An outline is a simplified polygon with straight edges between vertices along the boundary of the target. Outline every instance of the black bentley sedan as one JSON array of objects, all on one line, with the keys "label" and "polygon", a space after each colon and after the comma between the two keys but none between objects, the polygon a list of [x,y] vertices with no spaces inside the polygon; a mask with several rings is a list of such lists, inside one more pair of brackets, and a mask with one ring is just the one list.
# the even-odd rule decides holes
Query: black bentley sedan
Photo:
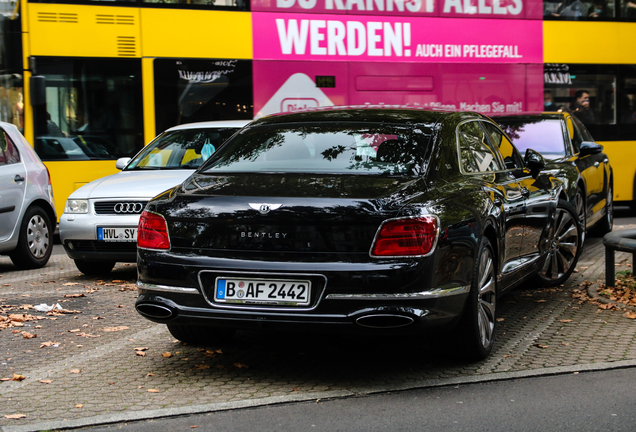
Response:
[{"label": "black bentley sedan", "polygon": [[562,182],[542,172],[545,162],[541,155],[529,149],[524,159],[494,122],[477,113],[434,111],[410,108],[340,108],[270,116],[254,121],[229,140],[186,181],[151,200],[140,218],[138,234],[138,313],[153,321],[166,324],[173,336],[182,341],[204,343],[231,336],[236,329],[280,328],[395,333],[450,330],[467,359],[484,359],[492,349],[497,321],[497,299],[511,288],[533,276],[541,283],[563,282],[571,274],[580,253],[581,229],[573,207],[567,202]]}]

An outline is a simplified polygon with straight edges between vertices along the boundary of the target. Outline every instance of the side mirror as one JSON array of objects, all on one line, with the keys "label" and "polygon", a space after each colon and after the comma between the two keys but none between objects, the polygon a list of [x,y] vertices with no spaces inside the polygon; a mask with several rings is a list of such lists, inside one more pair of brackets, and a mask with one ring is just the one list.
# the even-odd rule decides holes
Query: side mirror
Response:
[{"label": "side mirror", "polygon": [[530,169],[533,174],[542,170],[545,168],[546,164],[544,157],[538,152],[532,149],[527,149],[524,160],[526,167]]},{"label": "side mirror", "polygon": [[123,170],[129,162],[132,159],[129,157],[125,157],[117,159],[116,164],[116,168],[120,170]]},{"label": "side mirror", "polygon": [[580,150],[580,156],[584,156],[588,155],[601,153],[603,150],[603,146],[595,142],[589,141],[585,141],[581,143]]}]

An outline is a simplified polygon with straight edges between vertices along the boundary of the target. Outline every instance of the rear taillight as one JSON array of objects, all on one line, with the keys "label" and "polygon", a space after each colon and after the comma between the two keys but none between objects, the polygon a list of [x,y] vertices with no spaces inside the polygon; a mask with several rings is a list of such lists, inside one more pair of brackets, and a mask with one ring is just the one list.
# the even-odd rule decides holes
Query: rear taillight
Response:
[{"label": "rear taillight", "polygon": [[139,247],[150,249],[158,249],[165,250],[170,248],[170,242],[168,234],[166,221],[163,216],[145,211],[143,211],[140,217],[138,229],[137,243]]},{"label": "rear taillight", "polygon": [[377,235],[371,250],[371,255],[381,257],[421,256],[431,253],[435,246],[437,240],[438,230],[438,222],[436,217],[432,216],[425,216],[417,218],[408,218],[385,221],[381,227]]}]

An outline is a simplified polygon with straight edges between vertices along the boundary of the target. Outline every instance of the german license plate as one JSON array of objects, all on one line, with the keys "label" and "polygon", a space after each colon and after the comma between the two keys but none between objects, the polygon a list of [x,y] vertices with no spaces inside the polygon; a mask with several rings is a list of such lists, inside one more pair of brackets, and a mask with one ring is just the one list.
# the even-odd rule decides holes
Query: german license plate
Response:
[{"label": "german license plate", "polygon": [[113,242],[137,242],[137,228],[108,227],[98,227],[98,240]]},{"label": "german license plate", "polygon": [[305,306],[310,304],[311,281],[306,280],[260,279],[255,278],[253,279],[225,278],[221,277],[216,279],[214,298],[216,302],[246,304],[272,304],[290,306]]}]

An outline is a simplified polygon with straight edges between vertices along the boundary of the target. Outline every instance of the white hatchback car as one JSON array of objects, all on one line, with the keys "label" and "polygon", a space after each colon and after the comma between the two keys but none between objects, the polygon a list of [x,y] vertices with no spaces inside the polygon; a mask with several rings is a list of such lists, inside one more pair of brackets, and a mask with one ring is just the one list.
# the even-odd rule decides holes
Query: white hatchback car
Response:
[{"label": "white hatchback car", "polygon": [[49,260],[53,246],[53,236],[57,219],[49,171],[14,124],[0,122],[0,254],[9,255],[13,263],[20,269],[42,268]]},{"label": "white hatchback car", "polygon": [[111,271],[116,262],[136,262],[137,230],[140,215],[149,200],[160,193],[182,182],[227,139],[249,122],[241,120],[194,123],[176,126],[165,131],[132,158],[121,158],[115,163],[121,172],[91,182],[71,194],[67,201],[59,223],[60,238],[68,256],[74,260],[77,267],[82,273],[89,275],[105,274]]}]

